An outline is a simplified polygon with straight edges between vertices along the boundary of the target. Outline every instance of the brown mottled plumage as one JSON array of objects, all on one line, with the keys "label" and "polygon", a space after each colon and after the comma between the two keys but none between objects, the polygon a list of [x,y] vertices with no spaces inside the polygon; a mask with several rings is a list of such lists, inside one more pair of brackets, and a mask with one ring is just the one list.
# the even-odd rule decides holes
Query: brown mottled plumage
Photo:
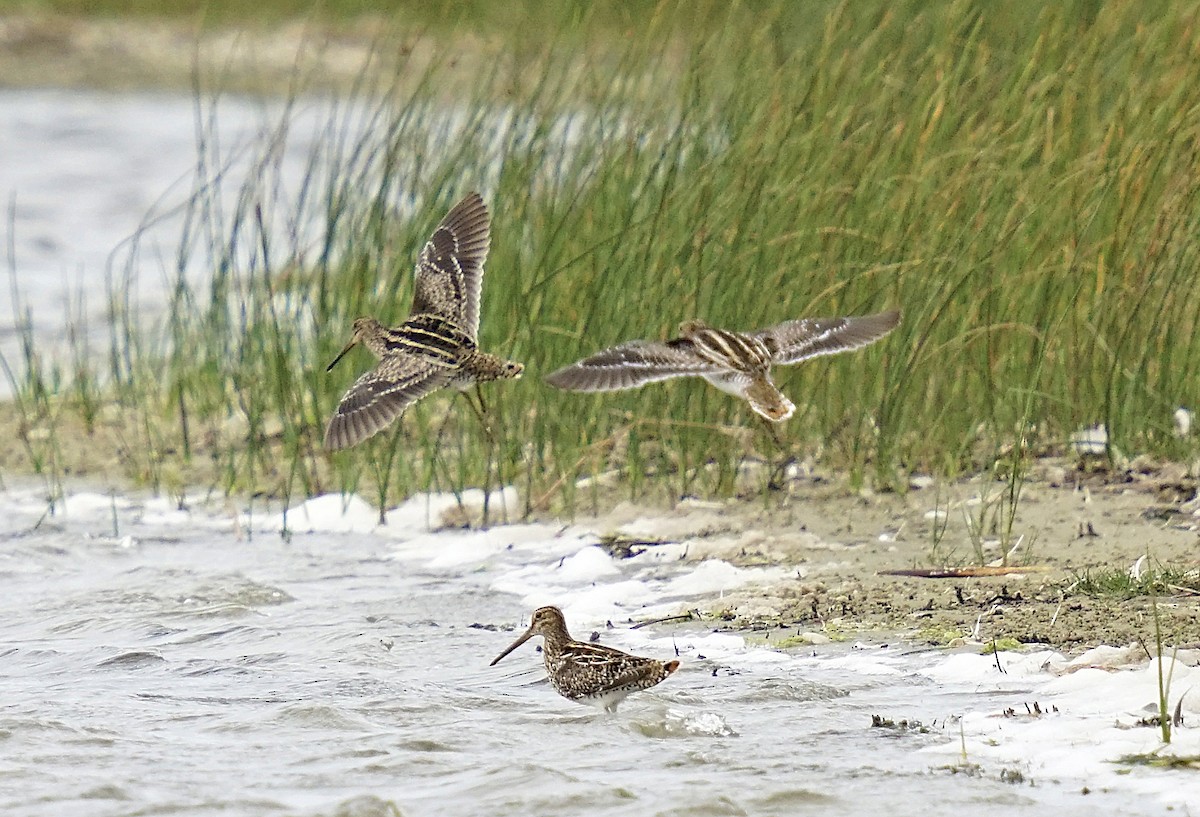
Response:
[{"label": "brown mottled plumage", "polygon": [[634,656],[609,647],[576,641],[568,634],[563,613],[557,607],[547,606],[535,610],[529,629],[490,663],[494,665],[533,636],[540,635],[544,638],[544,663],[551,683],[562,696],[573,701],[599,706],[613,713],[618,704],[631,693],[655,686],[679,668],[679,661],[662,662],[653,659]]},{"label": "brown mottled plumage", "polygon": [[381,362],[359,378],[342,397],[325,433],[325,448],[336,450],[356,445],[389,426],[415,401],[447,385],[464,390],[473,384],[521,376],[523,365],[478,350],[477,338],[483,269],[490,244],[490,217],[480,194],[471,193],[448,212],[424,247],[415,268],[415,292],[410,317],[399,327],[387,328],[372,316],[355,319],[351,340],[326,370],[330,371],[355,344],[363,343]]},{"label": "brown mottled plumage", "polygon": [[774,423],[789,419],[796,406],[776,388],[771,376],[771,366],[796,364],[810,358],[859,348],[882,338],[899,324],[900,312],[894,311],[866,316],[793,320],[756,332],[746,333],[713,328],[698,320],[684,322],[680,327],[680,337],[663,342],[637,340],[611,347],[554,372],[545,378],[551,385],[566,390],[584,392],[607,391],[639,387],[645,384],[679,376],[700,376],[718,388],[748,401],[753,410]]}]

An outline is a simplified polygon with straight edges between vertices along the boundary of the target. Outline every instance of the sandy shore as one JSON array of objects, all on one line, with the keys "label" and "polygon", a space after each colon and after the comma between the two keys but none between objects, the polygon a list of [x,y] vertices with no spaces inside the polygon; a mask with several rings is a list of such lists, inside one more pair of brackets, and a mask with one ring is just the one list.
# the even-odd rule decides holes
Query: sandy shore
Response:
[{"label": "sandy shore", "polygon": [[[1089,597],[1074,591],[1075,580],[1089,571],[1133,570],[1143,557],[1175,568],[1200,569],[1200,508],[1196,479],[1178,464],[1142,465],[1117,474],[1059,459],[1041,460],[1023,487],[1010,542],[1021,541],[1007,562],[1023,572],[979,578],[928,578],[888,575],[887,571],[969,566],[1001,559],[1000,537],[985,523],[982,561],[973,543],[972,524],[1004,491],[1005,483],[981,476],[943,485],[919,479],[907,494],[850,494],[837,476],[794,480],[780,496],[717,503],[685,501],[668,511],[625,504],[589,522],[597,530],[633,540],[687,541],[689,559],[722,558],[738,564],[794,567],[797,577],[771,586],[729,593],[700,610],[731,629],[758,630],[765,640],[789,645],[847,638],[903,638],[940,645],[971,641],[1005,647],[1039,642],[1072,653],[1100,644],[1142,643],[1154,649],[1153,604],[1151,598]],[[1183,590],[1157,600],[1165,643],[1200,647],[1200,598]]]},{"label": "sandy shore", "polygon": [[[1155,643],[1151,598],[1089,597],[1075,592],[1074,581],[1089,571],[1123,572],[1156,564],[1200,572],[1200,502],[1196,469],[1173,463],[1136,462],[1120,472],[1058,458],[1035,461],[1024,481],[1006,545],[1005,482],[985,475],[949,482],[917,477],[905,494],[851,491],[845,475],[811,466],[796,470],[781,488],[763,493],[761,476],[747,475],[741,497],[722,501],[685,499],[668,507],[660,499],[633,505],[619,480],[599,491],[599,516],[562,519],[553,509],[538,514],[542,521],[576,522],[617,540],[614,549],[654,547],[654,542],[683,542],[689,559],[721,558],[739,566],[783,566],[796,577],[765,587],[740,590],[702,605],[699,612],[722,628],[760,631],[763,639],[790,644],[842,638],[906,638],[945,646],[959,641],[1041,643],[1074,653],[1099,644]],[[125,426],[123,413],[105,412],[89,434],[72,411],[60,416],[54,466],[61,478],[115,485],[144,482],[127,447],[139,434]],[[1183,588],[1157,599],[1164,636],[1171,645],[1200,646],[1200,597]],[[889,575],[888,571],[957,568],[999,563],[1008,550],[1006,563],[1021,572],[977,578],[929,578]],[[160,477],[169,485],[213,485],[218,476],[201,440],[186,474],[168,467]],[[0,457],[0,470],[13,475],[34,472],[29,447],[11,444]],[[32,440],[50,433],[39,424],[28,430],[13,404],[0,404],[0,415]],[[449,526],[467,521],[450,517]]]}]

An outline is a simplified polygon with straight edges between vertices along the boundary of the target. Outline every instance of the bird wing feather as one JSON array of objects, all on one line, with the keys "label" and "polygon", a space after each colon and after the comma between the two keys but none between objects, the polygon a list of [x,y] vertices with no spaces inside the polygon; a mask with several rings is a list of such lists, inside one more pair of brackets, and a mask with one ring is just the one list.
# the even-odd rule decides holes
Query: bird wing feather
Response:
[{"label": "bird wing feather", "polygon": [[441,317],[467,331],[472,340],[477,339],[483,271],[490,244],[490,218],[486,206],[478,193],[471,193],[452,208],[439,224],[421,251],[415,269],[415,290],[412,314],[430,313]]},{"label": "bird wing feather", "polygon": [[429,359],[413,356],[394,355],[383,359],[378,366],[361,376],[345,393],[327,427],[324,446],[331,451],[353,446],[380,432],[403,414],[412,403],[449,383],[452,376],[451,369],[431,363]]},{"label": "bird wing feather", "polygon": [[900,312],[893,311],[874,315],[834,318],[811,318],[789,321],[752,334],[763,341],[771,352],[773,364],[782,365],[794,364],[816,356],[834,354],[863,347],[885,336],[899,324]]},{"label": "bird wing feather", "polygon": [[620,651],[594,645],[573,644],[564,650],[560,658],[561,663],[555,675],[555,686],[567,696],[576,698],[633,685],[644,687],[658,682],[652,679],[657,673],[658,662],[652,659],[633,656]]},{"label": "bird wing feather", "polygon": [[719,367],[697,354],[691,341],[680,338],[665,342],[637,340],[610,347],[550,374],[544,378],[551,385],[564,390],[583,392],[595,392],[634,388],[653,382],[681,376],[701,376],[721,371]]}]

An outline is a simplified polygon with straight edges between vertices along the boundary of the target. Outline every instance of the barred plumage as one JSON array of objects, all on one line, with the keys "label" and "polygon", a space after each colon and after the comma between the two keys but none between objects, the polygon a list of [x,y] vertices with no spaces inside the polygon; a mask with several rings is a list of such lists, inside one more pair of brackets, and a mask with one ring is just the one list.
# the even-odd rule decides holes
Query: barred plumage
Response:
[{"label": "barred plumage", "polygon": [[796,406],[776,388],[771,375],[771,366],[796,364],[808,358],[856,349],[882,338],[899,324],[900,312],[895,311],[866,316],[793,320],[756,332],[746,333],[713,328],[698,319],[681,324],[679,337],[663,342],[637,340],[611,347],[554,372],[545,378],[549,384],[569,391],[590,392],[632,388],[673,377],[700,376],[719,389],[748,401],[753,410],[774,423],[790,418]]},{"label": "barred plumage", "polygon": [[464,388],[476,383],[520,376],[524,366],[478,350],[476,342],[483,269],[490,243],[490,221],[487,209],[478,193],[471,193],[450,210],[422,249],[415,270],[414,298],[410,317],[402,325],[389,329],[371,316],[354,320],[351,340],[328,367],[330,371],[355,344],[364,344],[381,362],[358,379],[343,396],[325,432],[325,448],[336,450],[356,445],[389,426],[415,401],[445,386]]},{"label": "barred plumage", "polygon": [[631,693],[655,686],[679,668],[677,659],[666,662],[631,655],[609,647],[577,641],[570,637],[562,611],[555,607],[547,606],[535,610],[528,630],[490,663],[494,665],[533,636],[540,635],[544,638],[544,662],[550,682],[559,694],[572,701],[599,706],[613,713],[618,704]]}]

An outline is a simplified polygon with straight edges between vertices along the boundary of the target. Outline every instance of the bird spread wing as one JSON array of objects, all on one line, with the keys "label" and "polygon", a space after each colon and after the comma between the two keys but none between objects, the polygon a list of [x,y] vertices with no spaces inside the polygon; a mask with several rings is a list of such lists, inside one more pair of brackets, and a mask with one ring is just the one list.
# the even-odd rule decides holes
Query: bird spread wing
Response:
[{"label": "bird spread wing", "polygon": [[432,364],[429,360],[414,356],[396,356],[384,358],[377,367],[361,376],[344,395],[328,425],[325,436],[325,447],[330,450],[337,450],[356,445],[384,429],[400,416],[415,401],[448,384],[452,376],[452,369]]},{"label": "bird spread wing", "polygon": [[469,333],[472,339],[477,338],[483,270],[490,243],[490,219],[486,206],[478,193],[471,193],[451,209],[435,230],[421,251],[415,270],[415,292],[412,314],[431,313],[455,324]]},{"label": "bird spread wing", "polygon": [[686,339],[677,339],[666,342],[633,341],[608,348],[552,373],[545,378],[546,382],[560,389],[583,392],[609,391],[632,388],[673,377],[710,374],[720,371],[719,367],[699,356],[694,350],[692,342]]},{"label": "bird spread wing", "polygon": [[899,324],[901,314],[897,311],[872,315],[851,317],[803,319],[790,321],[752,334],[765,343],[772,353],[772,363],[781,365],[794,364],[812,357],[840,353],[865,346],[885,336]]}]

